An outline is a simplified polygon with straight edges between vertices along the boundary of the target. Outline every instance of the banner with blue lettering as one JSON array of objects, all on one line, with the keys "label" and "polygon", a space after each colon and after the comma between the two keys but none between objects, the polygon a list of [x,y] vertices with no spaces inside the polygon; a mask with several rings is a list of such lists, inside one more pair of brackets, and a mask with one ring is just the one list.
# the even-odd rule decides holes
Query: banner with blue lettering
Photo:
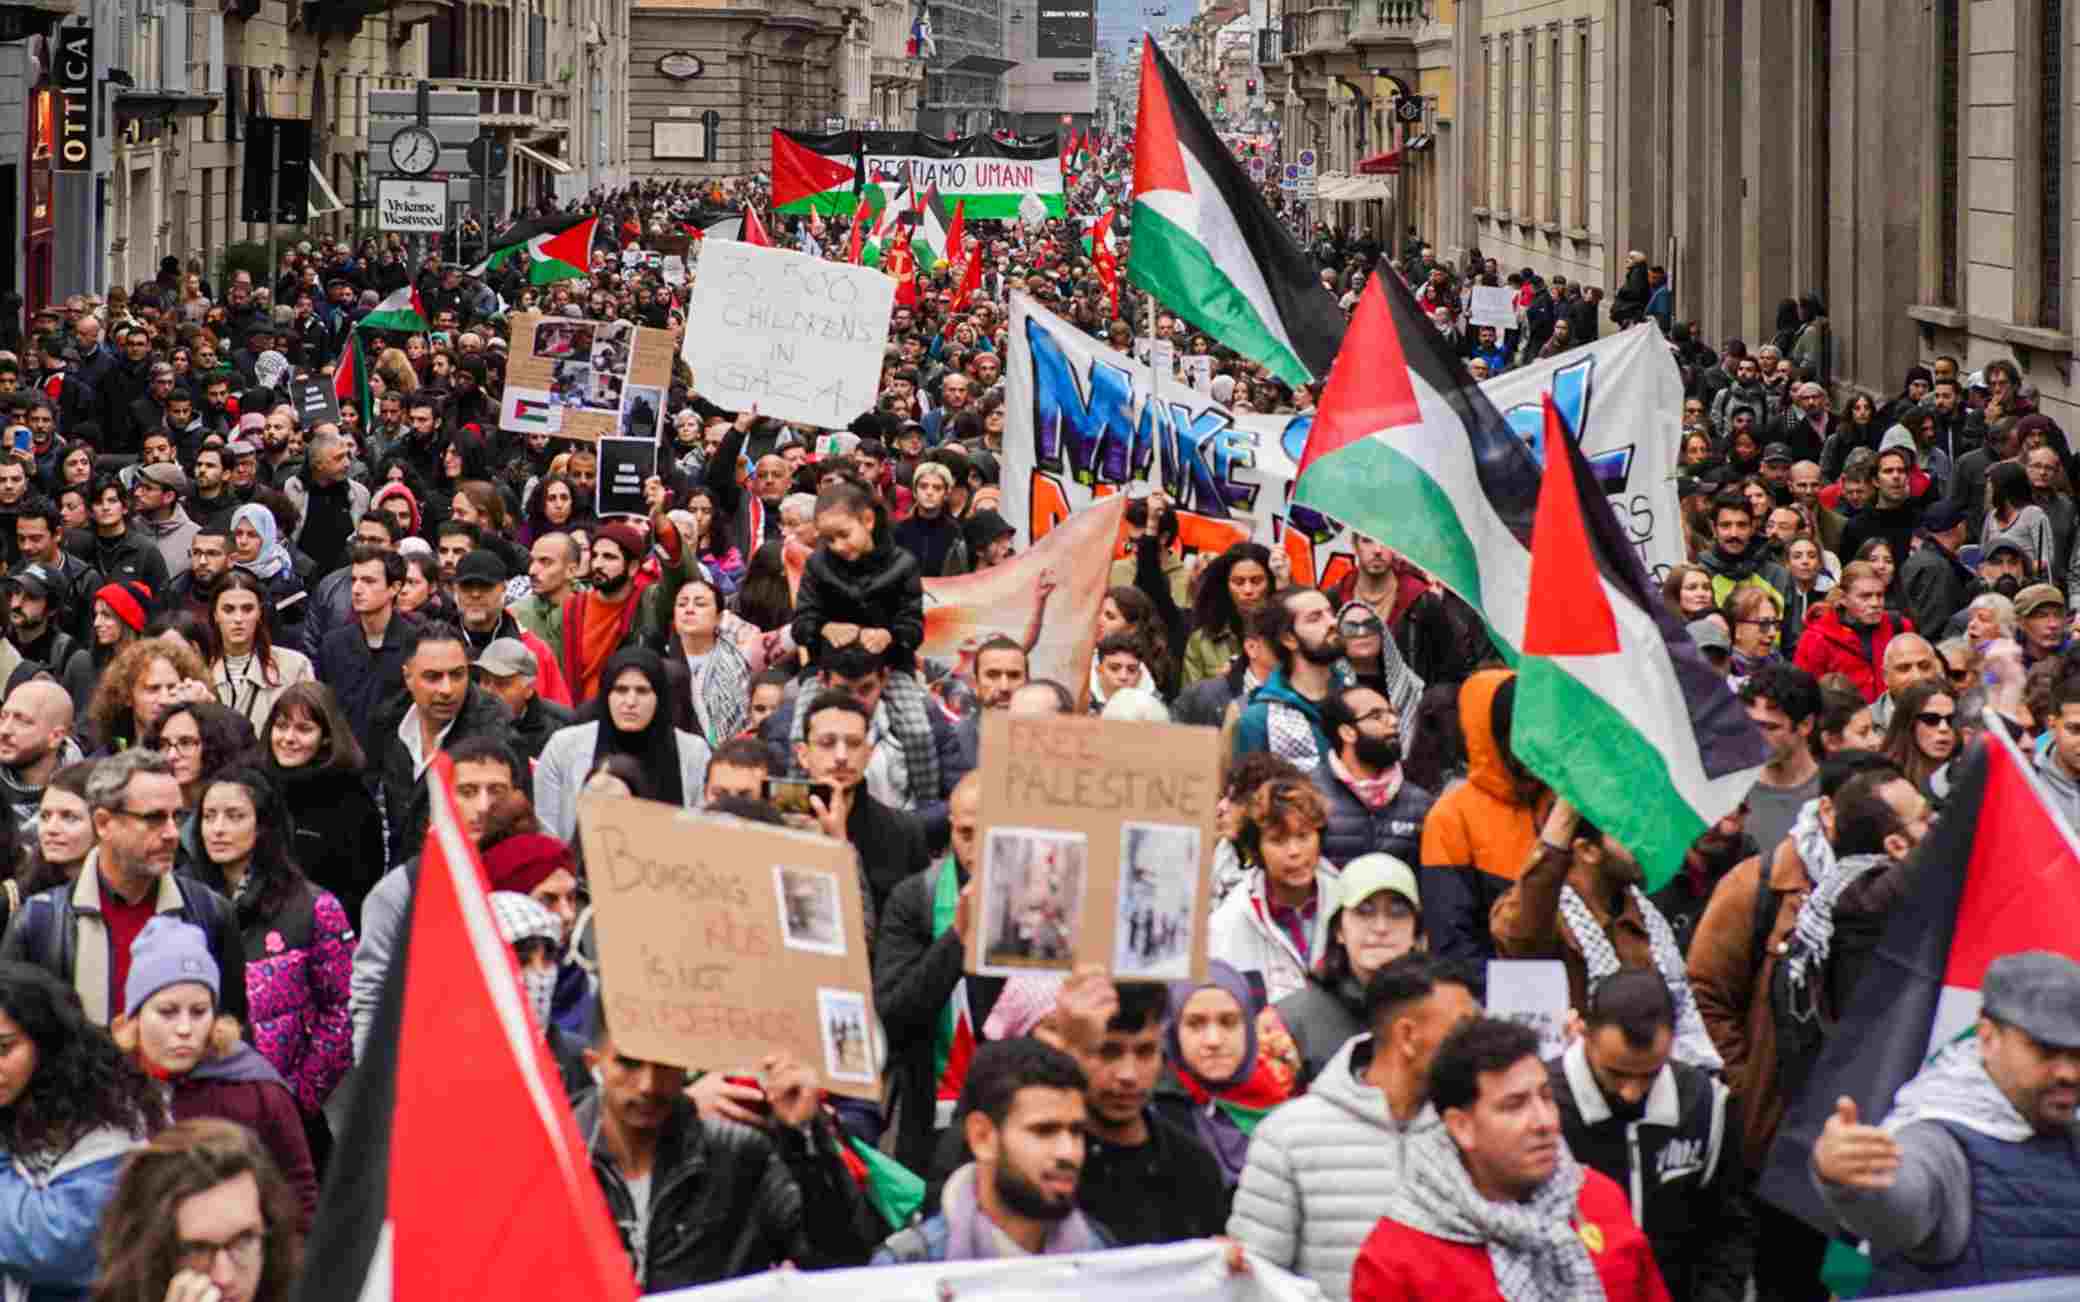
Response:
[{"label": "banner with blue lettering", "polygon": [[[1236,541],[1253,540],[1285,553],[1295,582],[1333,585],[1355,564],[1349,534],[1336,522],[1290,502],[1293,478],[1312,415],[1236,413],[1169,375],[1156,393],[1149,367],[1110,348],[1022,295],[1015,295],[1006,369],[1007,415],[1002,472],[1002,513],[1029,543],[1099,496],[1159,486],[1179,511],[1185,549],[1209,559]],[[1542,451],[1541,395],[1549,391],[1574,428],[1647,568],[1657,577],[1684,557],[1675,475],[1682,396],[1681,376],[1657,328],[1647,324],[1488,381],[1483,390],[1538,453]]]}]

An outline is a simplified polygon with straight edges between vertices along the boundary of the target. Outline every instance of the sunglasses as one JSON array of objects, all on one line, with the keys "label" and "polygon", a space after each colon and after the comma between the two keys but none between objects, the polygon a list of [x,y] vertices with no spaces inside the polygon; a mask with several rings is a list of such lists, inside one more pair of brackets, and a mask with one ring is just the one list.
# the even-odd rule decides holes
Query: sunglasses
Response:
[{"label": "sunglasses", "polygon": [[1916,719],[1919,724],[1930,727],[1945,727],[1954,728],[1954,714],[1932,711],[1925,711],[1917,714]]}]

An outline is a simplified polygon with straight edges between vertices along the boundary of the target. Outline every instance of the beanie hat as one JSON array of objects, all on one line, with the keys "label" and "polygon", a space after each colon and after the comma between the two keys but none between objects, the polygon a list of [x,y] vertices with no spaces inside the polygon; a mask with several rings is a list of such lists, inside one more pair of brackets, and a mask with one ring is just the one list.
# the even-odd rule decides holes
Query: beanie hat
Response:
[{"label": "beanie hat", "polygon": [[595,534],[595,541],[602,539],[614,541],[621,550],[632,568],[643,560],[648,549],[644,534],[634,526],[621,520],[600,526]]},{"label": "beanie hat", "polygon": [[148,920],[131,947],[131,962],[124,987],[124,1013],[134,1018],[144,1002],[171,985],[193,982],[207,986],[214,1000],[220,998],[220,971],[201,928],[171,915],[159,915]]},{"label": "beanie hat", "polygon": [[575,871],[575,860],[571,849],[562,840],[540,833],[524,833],[498,842],[482,854],[486,873],[493,891],[529,894],[560,869]]},{"label": "beanie hat", "polygon": [[106,603],[119,620],[136,633],[142,634],[148,622],[154,596],[148,586],[134,581],[118,580],[103,585],[96,593],[96,600]]}]

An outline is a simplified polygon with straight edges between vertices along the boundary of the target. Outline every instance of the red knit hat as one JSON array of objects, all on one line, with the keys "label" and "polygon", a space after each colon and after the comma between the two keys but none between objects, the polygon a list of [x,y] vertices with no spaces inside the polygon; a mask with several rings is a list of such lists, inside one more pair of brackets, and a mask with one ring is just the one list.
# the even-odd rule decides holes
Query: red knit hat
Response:
[{"label": "red knit hat", "polygon": [[106,584],[96,592],[96,599],[107,604],[116,617],[135,633],[142,634],[148,624],[154,596],[148,586],[132,581],[117,580]]},{"label": "red knit hat", "polygon": [[571,850],[564,842],[545,834],[525,833],[499,842],[483,854],[484,865],[492,890],[528,894],[560,869],[575,872],[575,860]]}]

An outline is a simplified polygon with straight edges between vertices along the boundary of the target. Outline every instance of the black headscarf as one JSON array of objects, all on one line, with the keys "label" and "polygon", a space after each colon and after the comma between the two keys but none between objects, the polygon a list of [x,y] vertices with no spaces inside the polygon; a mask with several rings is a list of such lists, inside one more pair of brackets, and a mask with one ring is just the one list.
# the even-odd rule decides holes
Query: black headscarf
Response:
[{"label": "black headscarf", "polygon": [[[636,794],[673,805],[685,805],[674,717],[672,690],[662,658],[655,651],[630,646],[612,655],[601,674],[599,692],[591,706],[591,717],[600,724],[589,772],[613,754],[627,754],[637,762],[646,778],[648,789]],[[609,704],[610,691],[624,671],[636,670],[648,680],[657,696],[657,707],[648,726],[640,732],[622,732],[616,728]]]}]

